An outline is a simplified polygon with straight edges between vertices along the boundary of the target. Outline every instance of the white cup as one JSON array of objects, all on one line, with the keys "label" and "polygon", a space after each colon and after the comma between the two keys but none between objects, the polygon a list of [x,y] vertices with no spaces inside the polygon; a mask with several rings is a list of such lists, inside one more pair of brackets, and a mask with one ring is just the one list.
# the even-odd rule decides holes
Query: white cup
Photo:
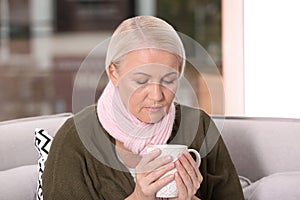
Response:
[{"label": "white cup", "polygon": [[[152,151],[157,148],[161,150],[161,153],[160,157],[165,156],[171,156],[174,163],[177,160],[178,156],[182,154],[185,150],[194,154],[195,153],[197,166],[199,167],[201,163],[201,159],[200,155],[196,150],[192,149],[187,149],[189,148],[185,145],[169,144],[165,144],[167,145],[151,145],[147,146],[146,150],[147,152],[148,153]],[[178,191],[177,189],[175,180],[173,181],[162,188],[156,193],[156,197],[163,198],[170,198],[177,197],[178,195]],[[165,174],[163,177],[167,176],[168,175],[173,174],[177,171],[174,169]]]}]

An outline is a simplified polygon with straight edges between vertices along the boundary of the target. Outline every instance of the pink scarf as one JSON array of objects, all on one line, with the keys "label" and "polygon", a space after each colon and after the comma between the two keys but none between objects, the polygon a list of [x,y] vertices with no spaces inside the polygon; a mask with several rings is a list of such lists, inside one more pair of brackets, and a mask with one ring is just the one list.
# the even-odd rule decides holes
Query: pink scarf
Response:
[{"label": "pink scarf", "polygon": [[97,103],[97,112],[99,120],[106,131],[114,138],[119,141],[123,143],[126,148],[137,154],[141,153],[148,144],[165,144],[169,138],[171,134],[175,117],[175,108],[174,104],[171,104],[169,111],[159,122],[155,123],[146,123],[142,122],[130,113],[128,111],[122,101],[119,95],[118,89],[110,82],[109,82],[103,92]]}]

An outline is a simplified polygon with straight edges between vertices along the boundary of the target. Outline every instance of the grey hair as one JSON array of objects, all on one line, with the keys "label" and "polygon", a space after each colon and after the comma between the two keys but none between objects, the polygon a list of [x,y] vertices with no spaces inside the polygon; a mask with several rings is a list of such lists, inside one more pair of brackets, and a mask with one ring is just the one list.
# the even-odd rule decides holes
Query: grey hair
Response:
[{"label": "grey hair", "polygon": [[183,74],[185,66],[185,60],[186,60],[184,47],[182,42],[180,38],[174,28],[169,24],[163,20],[156,17],[150,16],[137,16],[123,21],[117,28],[113,34],[110,41],[107,52],[105,64],[107,69],[111,63],[118,65],[120,62],[123,56],[130,52],[143,49],[154,49],[166,51],[173,54],[177,56],[179,60],[180,66],[179,65],[180,74]]}]

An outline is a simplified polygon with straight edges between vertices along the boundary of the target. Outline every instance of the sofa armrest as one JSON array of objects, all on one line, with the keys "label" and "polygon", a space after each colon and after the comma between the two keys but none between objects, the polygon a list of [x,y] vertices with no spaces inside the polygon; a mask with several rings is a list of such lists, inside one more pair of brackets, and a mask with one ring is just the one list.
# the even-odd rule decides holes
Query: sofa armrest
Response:
[{"label": "sofa armrest", "polygon": [[34,143],[34,132],[35,128],[43,128],[47,130],[50,135],[54,136],[60,127],[68,118],[73,115],[70,113],[64,113],[62,114],[50,115],[19,119],[1,122],[0,123],[0,159],[1,161],[0,166],[0,170],[6,170],[11,168],[15,168],[20,166],[27,165],[37,164],[38,158],[38,154],[35,148]]}]

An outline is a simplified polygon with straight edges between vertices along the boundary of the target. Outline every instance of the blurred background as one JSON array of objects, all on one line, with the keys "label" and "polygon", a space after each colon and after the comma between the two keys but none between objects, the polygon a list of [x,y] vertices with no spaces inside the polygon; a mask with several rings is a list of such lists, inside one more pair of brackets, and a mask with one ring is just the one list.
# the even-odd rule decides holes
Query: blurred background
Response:
[{"label": "blurred background", "polygon": [[[93,48],[102,41],[110,37],[113,31],[122,20],[137,15],[153,15],[163,18],[174,26],[176,30],[183,33],[200,42],[208,51],[222,72],[221,37],[221,5],[220,0],[207,1],[187,0],[149,0],[145,1],[129,0],[0,0],[0,23],[1,27],[0,70],[0,121],[16,118],[72,111],[72,96],[73,84],[76,73],[84,59]],[[100,78],[91,73],[80,79],[80,87],[83,91]],[[199,79],[187,70],[187,74],[190,74],[190,80],[199,96],[207,91],[200,90]],[[202,101],[201,105],[209,110],[209,103]],[[92,64],[97,64],[96,60]]]},{"label": "blurred background", "polygon": [[[0,121],[24,117],[67,112],[72,112],[72,96],[73,84],[77,71],[84,59],[93,48],[102,41],[110,37],[113,31],[122,20],[137,15],[151,15],[160,17],[174,26],[176,30],[189,36],[201,44],[209,54],[216,65],[224,85],[224,91],[215,91],[218,95],[214,97],[217,101],[212,110],[211,95],[206,83],[213,85],[218,83],[220,76],[207,72],[204,78],[190,66],[187,67],[186,76],[193,88],[198,99],[198,106],[211,114],[280,117],[300,118],[300,98],[298,90],[300,83],[298,76],[300,70],[295,58],[299,57],[297,53],[300,45],[299,32],[296,28],[300,15],[297,11],[300,7],[296,0],[288,0],[283,3],[266,0],[243,0],[239,1],[229,0],[0,0]],[[99,78],[92,71],[80,79],[80,88],[83,92],[91,87]],[[97,65],[99,59],[103,62],[104,56],[91,61],[90,65]],[[102,81],[99,85],[99,95],[103,88],[104,84]],[[216,86],[215,90],[221,89]]]}]

